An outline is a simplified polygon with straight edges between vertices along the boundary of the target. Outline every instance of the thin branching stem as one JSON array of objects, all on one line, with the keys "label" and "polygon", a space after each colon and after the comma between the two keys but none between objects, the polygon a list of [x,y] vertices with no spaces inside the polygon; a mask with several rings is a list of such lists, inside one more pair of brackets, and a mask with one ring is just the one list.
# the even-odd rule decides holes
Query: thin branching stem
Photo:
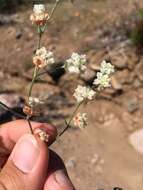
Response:
[{"label": "thin branching stem", "polygon": [[77,105],[75,109],[70,117],[69,121],[67,123],[66,119],[65,122],[66,126],[63,130],[58,136],[60,137],[72,126],[70,126],[73,119],[78,110],[82,104],[84,102],[82,102],[78,104]]},{"label": "thin branching stem", "polygon": [[34,134],[33,127],[32,129],[32,124],[31,124],[29,116],[28,115],[26,119],[29,125],[30,130],[31,134]]},{"label": "thin branching stem", "polygon": [[54,14],[57,7],[60,2],[60,0],[56,0],[56,1],[53,7],[49,17],[44,27],[44,31],[43,29],[44,32],[46,28],[49,21],[50,21]]},{"label": "thin branching stem", "polygon": [[38,68],[35,66],[33,74],[33,76],[30,86],[28,94],[28,100],[30,98],[32,94],[32,90],[36,79],[37,77],[38,72]]},{"label": "thin branching stem", "polygon": [[[33,74],[33,76],[30,86],[28,93],[28,102],[30,97],[31,97],[34,84],[35,84],[35,81],[37,78],[38,73],[39,69],[37,66],[35,66]],[[26,119],[29,125],[29,127],[32,135],[33,134],[34,134],[32,127],[32,124],[31,124],[29,116],[28,115]],[[41,43],[42,33],[41,32],[37,34],[39,34],[38,42],[38,46],[37,49],[40,49],[41,45]]]},{"label": "thin branching stem", "polygon": [[55,4],[50,14],[48,21],[52,18],[55,11],[60,1],[61,0],[56,0]]}]

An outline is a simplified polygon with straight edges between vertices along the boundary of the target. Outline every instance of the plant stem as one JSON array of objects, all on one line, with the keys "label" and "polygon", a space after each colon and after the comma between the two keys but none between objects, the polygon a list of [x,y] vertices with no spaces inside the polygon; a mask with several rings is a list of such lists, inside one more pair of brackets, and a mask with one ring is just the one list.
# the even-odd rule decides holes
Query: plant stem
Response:
[{"label": "plant stem", "polygon": [[30,120],[30,119],[28,115],[26,119],[28,122],[31,133],[31,134],[35,134],[34,133]]},{"label": "plant stem", "polygon": [[55,11],[60,1],[61,0],[56,0],[55,4],[52,10],[48,20],[50,20],[52,18]]},{"label": "plant stem", "polygon": [[42,33],[40,31],[38,41],[38,45],[37,49],[40,49],[41,45],[41,43]]},{"label": "plant stem", "polygon": [[84,102],[82,102],[78,104],[70,117],[70,118],[68,122],[65,120],[66,126],[65,130],[64,128],[63,131],[57,136],[61,137],[68,129],[69,127],[70,129],[70,125],[73,119],[73,118],[78,110],[82,104]]},{"label": "plant stem", "polygon": [[35,81],[37,77],[38,72],[38,68],[35,66],[33,74],[33,76],[29,90],[28,95],[28,99],[31,97],[32,91]]},{"label": "plant stem", "polygon": [[44,31],[43,29],[44,32],[46,28],[49,20],[51,20],[51,18],[52,18],[57,7],[60,1],[61,0],[56,0],[56,1],[53,7],[49,17],[44,27]]},{"label": "plant stem", "polygon": [[[28,102],[30,97],[31,97],[34,84],[35,84],[35,81],[37,77],[39,69],[37,66],[35,66],[33,74],[33,76],[30,86],[28,94]],[[32,135],[33,134],[34,134],[30,120],[30,118],[28,115],[26,119],[29,125],[29,127]],[[38,46],[37,49],[40,49],[41,45],[42,32],[41,34],[41,32],[37,33],[39,34],[38,42]],[[39,30],[40,32],[40,27]]]}]

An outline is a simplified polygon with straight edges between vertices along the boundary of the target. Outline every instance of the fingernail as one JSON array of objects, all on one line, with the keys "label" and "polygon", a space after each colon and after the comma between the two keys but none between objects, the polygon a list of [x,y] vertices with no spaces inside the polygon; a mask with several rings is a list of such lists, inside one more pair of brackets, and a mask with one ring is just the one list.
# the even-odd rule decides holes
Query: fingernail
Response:
[{"label": "fingernail", "polygon": [[56,171],[54,175],[55,175],[55,178],[56,182],[61,186],[59,187],[63,187],[68,186],[69,187],[70,185],[71,189],[74,189],[72,183],[71,182],[63,170],[58,170],[60,171]]},{"label": "fingernail", "polygon": [[18,141],[18,142],[14,148],[13,152],[12,153],[11,158],[15,166],[20,170],[25,173],[30,173],[36,164],[40,151],[36,140],[34,136],[29,134],[25,135]]}]

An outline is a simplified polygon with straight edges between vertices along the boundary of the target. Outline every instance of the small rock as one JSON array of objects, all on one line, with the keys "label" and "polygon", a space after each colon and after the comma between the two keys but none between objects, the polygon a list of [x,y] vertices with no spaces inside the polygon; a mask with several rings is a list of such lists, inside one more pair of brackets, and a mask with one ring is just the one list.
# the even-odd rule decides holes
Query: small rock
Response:
[{"label": "small rock", "polygon": [[127,57],[126,56],[116,55],[112,58],[112,63],[114,64],[116,68],[120,69],[124,69],[127,68]]},{"label": "small rock", "polygon": [[94,49],[94,52],[92,49],[88,54],[87,56],[89,61],[89,65],[90,69],[94,70],[95,71],[99,71],[100,67],[100,63],[104,60],[108,60],[109,57],[106,51],[107,50],[102,50],[101,52],[101,50],[97,52],[96,53]]},{"label": "small rock", "polygon": [[117,71],[115,75],[115,77],[117,81],[120,81],[120,84],[130,84],[134,81],[134,77],[133,73],[128,70],[129,69],[125,69],[121,71]]},{"label": "small rock", "polygon": [[140,85],[142,85],[140,80],[139,79],[135,79],[133,83],[134,88],[138,88],[142,86]]},{"label": "small rock", "polygon": [[111,83],[112,87],[116,90],[122,90],[123,88],[122,84],[118,81],[120,80],[118,80],[114,77],[112,77]]},{"label": "small rock", "polygon": [[126,128],[128,132],[132,132],[135,128],[135,124],[133,120],[133,117],[127,112],[123,112],[122,115],[123,122],[125,123],[125,128]]},{"label": "small rock", "polygon": [[143,155],[143,129],[139,129],[141,130],[138,130],[133,133],[129,136],[129,141],[130,143],[136,151]]},{"label": "small rock", "polygon": [[102,174],[103,172],[103,168],[99,165],[97,165],[95,169],[95,173],[98,174]]},{"label": "small rock", "polygon": [[99,159],[99,155],[98,154],[94,154],[92,159],[91,160],[91,164],[93,165],[97,164],[97,163]]},{"label": "small rock", "polygon": [[11,93],[9,94],[0,94],[0,101],[6,105],[11,108],[20,107],[21,107],[23,102],[23,98],[16,94]]},{"label": "small rock", "polygon": [[0,14],[0,26],[7,25],[11,25],[16,23],[16,18],[15,20],[14,15],[4,15]]},{"label": "small rock", "polygon": [[[9,94],[0,94],[0,101],[10,108],[12,108],[10,109],[16,112],[21,113],[22,116],[22,112],[23,102],[24,102],[23,98],[13,93]],[[0,107],[0,124],[11,121],[14,117],[12,116],[15,116],[5,109],[1,104]]]},{"label": "small rock", "polygon": [[105,160],[103,159],[101,159],[99,163],[100,165],[104,165],[105,164]]},{"label": "small rock", "polygon": [[18,32],[17,30],[15,37],[16,39],[20,39],[21,38],[23,34],[21,30],[19,30]]},{"label": "small rock", "polygon": [[76,160],[75,157],[71,157],[66,163],[66,167],[69,168],[74,168],[76,164]]},{"label": "small rock", "polygon": [[88,84],[92,84],[96,76],[96,73],[92,70],[91,69],[87,69],[81,76],[81,79]]},{"label": "small rock", "polygon": [[132,113],[136,111],[139,107],[139,103],[137,99],[138,98],[131,98],[133,99],[129,99],[127,103],[128,112]]}]

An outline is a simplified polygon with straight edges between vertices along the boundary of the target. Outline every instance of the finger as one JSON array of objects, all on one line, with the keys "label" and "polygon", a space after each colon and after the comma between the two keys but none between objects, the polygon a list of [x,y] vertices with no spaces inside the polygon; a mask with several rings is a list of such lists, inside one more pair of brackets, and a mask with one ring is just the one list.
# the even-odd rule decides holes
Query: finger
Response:
[{"label": "finger", "polygon": [[49,155],[47,145],[38,138],[35,138],[33,135],[29,134],[25,134],[19,139],[14,148],[6,164],[2,170],[0,174],[0,187],[3,186],[3,190],[5,189],[10,190],[14,189],[15,190],[43,190],[43,188],[47,175],[48,165]]},{"label": "finger", "polygon": [[[13,148],[15,144],[19,139],[21,136],[25,134],[30,132],[28,122],[24,120],[18,120],[16,121],[10,122],[5,124],[0,127],[0,145],[1,143],[0,153],[3,154],[9,154]],[[55,139],[57,132],[56,133],[56,128],[50,125],[43,123],[31,122],[31,123],[33,130],[40,129],[44,129],[47,134],[49,134],[49,145]],[[1,150],[2,148],[3,150],[2,152]]]},{"label": "finger", "polygon": [[44,186],[44,190],[74,190],[74,187],[70,179],[69,178],[64,164],[60,157],[55,153],[52,151],[50,151],[49,157],[50,157],[49,161],[48,176]]}]

